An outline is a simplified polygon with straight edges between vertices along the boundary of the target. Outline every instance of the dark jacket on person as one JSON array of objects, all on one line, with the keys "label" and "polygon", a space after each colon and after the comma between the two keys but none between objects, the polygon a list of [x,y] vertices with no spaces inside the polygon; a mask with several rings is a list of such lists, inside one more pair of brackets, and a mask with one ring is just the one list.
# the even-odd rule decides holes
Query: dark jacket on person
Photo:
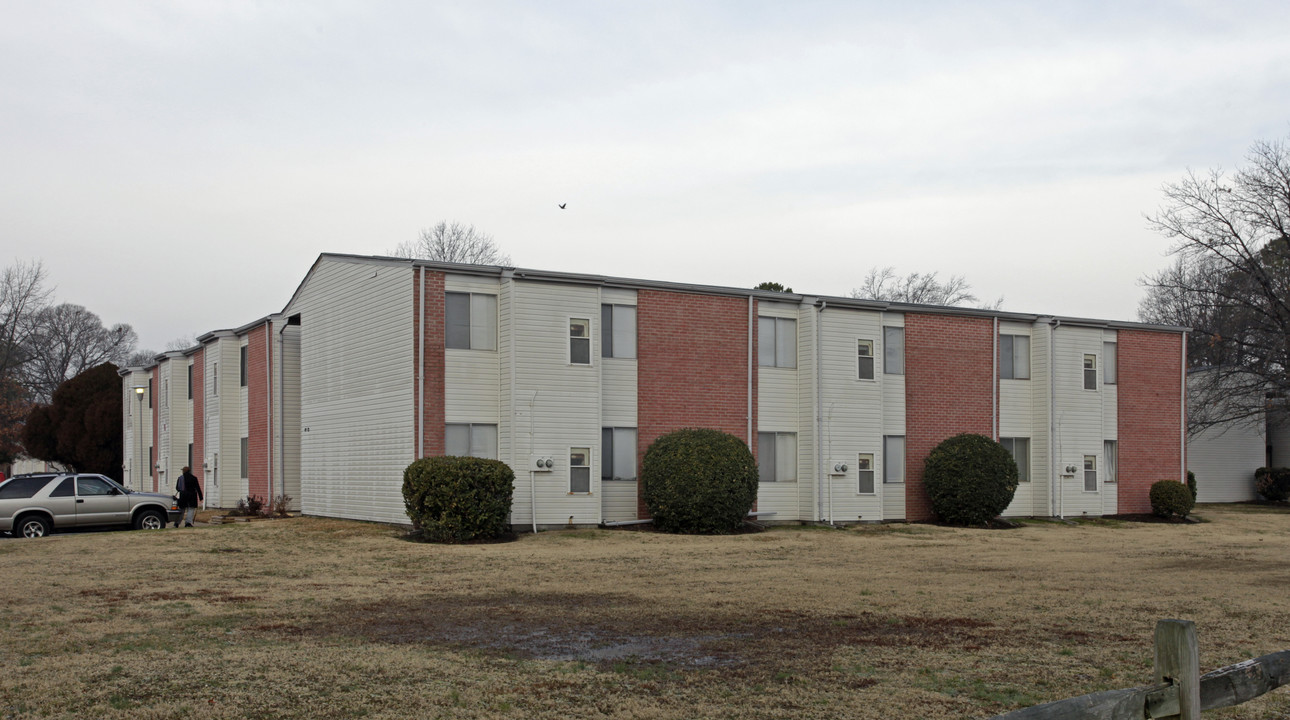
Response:
[{"label": "dark jacket on person", "polygon": [[194,508],[198,507],[203,495],[198,479],[190,473],[185,473],[180,476],[177,483],[177,488],[179,500],[179,507],[184,508]]}]

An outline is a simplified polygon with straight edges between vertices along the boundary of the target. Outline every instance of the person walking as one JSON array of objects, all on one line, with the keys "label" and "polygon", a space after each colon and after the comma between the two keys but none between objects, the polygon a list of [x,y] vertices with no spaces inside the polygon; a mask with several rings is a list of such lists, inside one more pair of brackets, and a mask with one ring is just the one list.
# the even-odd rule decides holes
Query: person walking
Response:
[{"label": "person walking", "polygon": [[[193,522],[198,505],[203,498],[203,494],[198,480],[191,472],[190,467],[184,466],[177,482],[178,506],[184,510],[184,527],[193,527]],[[178,520],[174,526],[179,527]]]}]

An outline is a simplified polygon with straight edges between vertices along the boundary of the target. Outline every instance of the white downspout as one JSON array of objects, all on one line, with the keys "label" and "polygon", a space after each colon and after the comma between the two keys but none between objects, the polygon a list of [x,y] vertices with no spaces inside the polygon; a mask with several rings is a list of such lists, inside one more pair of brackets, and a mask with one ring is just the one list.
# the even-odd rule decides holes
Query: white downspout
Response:
[{"label": "white downspout", "polygon": [[999,377],[999,320],[997,316],[993,318],[993,332],[992,345],[993,349],[992,374],[992,439],[999,442],[999,392],[1000,388]]},{"label": "white downspout", "polygon": [[1049,393],[1049,444],[1050,500],[1050,514],[1060,517],[1059,505],[1059,484],[1057,478],[1058,460],[1055,456],[1056,411],[1055,372],[1055,338],[1056,330],[1060,325],[1060,321],[1054,318],[1049,320],[1050,332],[1050,345],[1048,357]]},{"label": "white downspout", "polygon": [[832,481],[827,475],[825,465],[823,435],[822,382],[821,372],[822,368],[822,350],[821,345],[822,335],[821,324],[823,311],[828,304],[821,300],[815,311],[815,329],[816,333],[815,352],[815,382],[813,403],[815,407],[816,423],[816,461],[818,518],[825,518],[824,505],[825,499],[823,495],[824,483],[828,483],[828,522],[832,523]]},{"label": "white downspout", "polygon": [[419,274],[420,292],[419,325],[417,332],[418,341],[416,351],[418,387],[416,426],[418,429],[416,441],[416,460],[425,457],[424,447],[425,427],[425,407],[424,403],[425,393],[425,334],[427,325],[425,316],[426,310],[426,273],[425,268],[419,268]]},{"label": "white downspout", "polygon": [[754,361],[754,349],[753,338],[756,327],[755,322],[755,301],[754,296],[750,294],[748,298],[748,331],[747,390],[747,396],[746,435],[747,441],[754,449],[756,440],[753,434],[753,385]]},{"label": "white downspout", "polygon": [[[536,488],[535,483],[535,472],[531,466],[529,470],[532,525],[532,531],[536,535],[538,531],[537,520]],[[535,402],[539,392],[541,392],[536,389],[530,401],[529,428],[529,447],[530,455],[533,456],[533,430]]]},{"label": "white downspout", "polygon": [[[1180,391],[1181,395],[1180,412],[1180,483],[1187,484],[1186,437],[1187,433],[1187,356],[1186,352],[1187,346],[1187,331],[1182,332],[1181,347],[1181,386]],[[1119,373],[1118,360],[1117,361],[1117,374]]]},{"label": "white downspout", "polygon": [[266,414],[268,422],[266,429],[266,446],[267,484],[269,496],[265,501],[272,503],[274,498],[273,491],[274,480],[273,465],[272,423],[274,399],[273,394],[274,386],[272,382],[272,319],[266,319],[266,400],[269,404]]}]

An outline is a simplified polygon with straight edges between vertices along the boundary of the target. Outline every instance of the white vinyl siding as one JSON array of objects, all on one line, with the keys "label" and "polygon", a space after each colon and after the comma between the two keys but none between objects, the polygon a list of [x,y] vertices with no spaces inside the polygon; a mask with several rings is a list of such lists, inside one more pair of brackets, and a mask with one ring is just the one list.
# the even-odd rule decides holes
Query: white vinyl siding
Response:
[{"label": "white vinyl siding", "polygon": [[[566,526],[572,517],[573,524],[596,524],[602,521],[599,471],[591,472],[589,493],[571,494],[570,448],[597,448],[601,439],[601,373],[596,367],[608,365],[608,361],[593,366],[569,364],[570,319],[599,317],[601,302],[598,288],[515,280],[511,282],[515,368],[514,434],[515,444],[512,466],[517,469],[517,481],[513,500],[512,523],[526,527],[533,522],[532,507],[536,504],[538,526]],[[549,456],[556,462],[552,472],[535,473],[531,483],[538,495],[534,504],[527,472],[530,456]],[[589,357],[599,357],[599,338],[593,331],[589,338]],[[503,346],[507,356],[511,353],[509,336]]]},{"label": "white vinyl siding", "polygon": [[[1031,481],[1019,483],[1012,501],[1001,515],[1023,517],[1047,513],[1036,509],[1036,503],[1045,502],[1048,478],[1042,462],[1046,447],[1046,411],[1039,410],[1048,391],[1044,363],[1047,347],[1037,334],[1042,331],[1029,323],[1007,321],[999,323],[999,349],[997,361],[999,365],[998,398],[998,432],[1001,444],[1008,445],[1004,438],[1026,438],[1027,467],[1023,468],[1019,465],[1019,472]],[[1018,347],[1025,347],[1020,354],[1024,361],[1027,379],[1005,377],[1004,359],[1011,357],[1014,375],[1018,359]]]},{"label": "white vinyl siding", "polygon": [[[1060,453],[1054,460],[1061,492],[1056,513],[1064,516],[1101,515],[1107,512],[1108,504],[1102,496],[1100,484],[1086,485],[1085,461],[1089,456],[1094,459],[1093,476],[1096,480],[1098,457],[1102,454],[1104,440],[1116,437],[1113,429],[1108,433],[1106,401],[1109,394],[1097,386],[1097,358],[1103,347],[1103,329],[1061,325],[1055,332],[1055,373],[1056,405],[1053,420],[1057,434],[1053,447]],[[1091,380],[1096,389],[1088,390],[1085,384]],[[1073,465],[1076,470],[1071,474],[1064,470]],[[1046,424],[1048,420],[1046,414],[1041,421]]]},{"label": "white vinyl siding", "polygon": [[1267,445],[1273,445],[1273,466],[1282,467],[1287,460],[1279,453],[1282,431],[1276,428],[1269,434],[1265,429],[1264,417],[1260,415],[1251,422],[1230,422],[1207,428],[1188,438],[1186,451],[1188,467],[1197,477],[1197,502],[1247,502],[1257,499],[1253,470],[1266,464]]},{"label": "white vinyl siding", "polygon": [[[881,394],[878,400],[881,410],[881,423],[873,432],[869,441],[862,446],[881,449],[883,435],[902,436],[906,434],[905,404],[906,378],[904,374],[904,315],[899,313],[882,313],[880,322],[886,328],[900,328],[902,374],[883,374]],[[876,459],[879,477],[878,490],[881,496],[881,512],[866,516],[888,520],[905,519],[905,488],[901,485],[886,486],[880,481],[886,460],[880,455]]]},{"label": "white vinyl siding", "polygon": [[[772,345],[781,348],[781,359],[789,356],[784,348],[792,348],[793,367],[757,366],[757,389],[754,397],[757,404],[757,423],[763,431],[797,432],[797,450],[792,459],[794,465],[790,471],[786,466],[781,476],[810,477],[812,465],[811,412],[813,369],[812,350],[813,330],[811,310],[792,303],[758,301],[757,307],[759,329],[768,325],[782,332]],[[778,521],[814,518],[814,482],[763,482],[759,485],[757,504],[758,512],[774,512],[766,518]],[[848,374],[854,373],[854,343],[848,356],[849,363]],[[758,345],[766,343],[772,337],[759,335]],[[788,456],[778,458],[777,463],[785,465],[791,460]],[[808,358],[800,363],[795,362],[800,349],[801,358]],[[758,443],[755,436],[751,442]]]},{"label": "white vinyl siding", "polygon": [[413,271],[408,265],[356,262],[324,256],[315,266],[284,314],[300,314],[301,442],[302,511],[307,514],[406,524],[407,520],[401,489],[402,470],[415,458],[415,381]]},{"label": "white vinyl siding", "polygon": [[291,498],[288,507],[293,510],[299,510],[301,501],[300,408],[300,326],[288,324],[278,329],[279,347],[280,354],[275,365],[276,380],[275,384],[281,405],[275,414],[275,424],[281,422],[279,437],[274,439],[281,444],[280,452],[274,454],[278,465],[276,476],[281,481],[279,492]]}]

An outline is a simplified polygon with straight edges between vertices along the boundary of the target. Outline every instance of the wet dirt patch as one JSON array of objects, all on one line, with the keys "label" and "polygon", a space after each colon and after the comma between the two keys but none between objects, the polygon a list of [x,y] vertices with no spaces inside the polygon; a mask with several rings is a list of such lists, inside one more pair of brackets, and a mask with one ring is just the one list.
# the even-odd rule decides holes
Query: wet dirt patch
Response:
[{"label": "wet dirt patch", "polygon": [[717,610],[670,610],[626,596],[561,594],[506,595],[502,596],[429,596],[413,601],[372,603],[336,607],[299,630],[306,635],[345,635],[377,642],[430,644],[549,661],[577,661],[603,665],[619,662],[658,663],[681,668],[729,668],[739,666],[776,666],[796,660],[811,662],[841,646],[930,647],[952,646],[975,650],[1001,641],[994,624],[971,618],[927,616],[886,616],[873,613],[814,615],[788,610],[775,611],[753,618]]}]

